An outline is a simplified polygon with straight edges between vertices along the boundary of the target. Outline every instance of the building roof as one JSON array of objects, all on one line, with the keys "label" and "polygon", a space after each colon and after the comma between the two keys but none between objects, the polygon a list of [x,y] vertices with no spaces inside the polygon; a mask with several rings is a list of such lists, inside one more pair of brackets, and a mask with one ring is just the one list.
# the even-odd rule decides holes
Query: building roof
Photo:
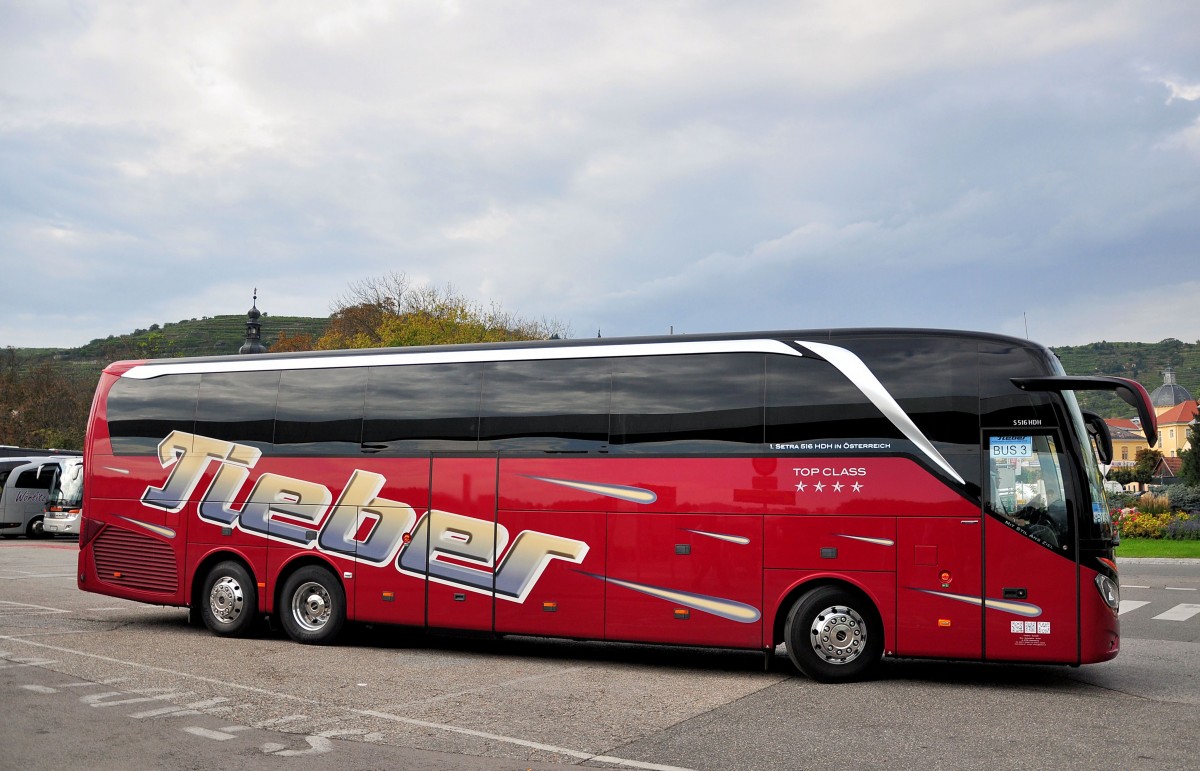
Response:
[{"label": "building roof", "polygon": [[1145,442],[1144,435],[1139,424],[1135,421],[1124,418],[1106,419],[1105,421],[1109,428],[1110,435],[1114,441],[1136,441]]},{"label": "building roof", "polygon": [[1174,424],[1189,424],[1195,419],[1197,412],[1197,401],[1190,399],[1174,406],[1160,415],[1159,414],[1157,421],[1159,425]]},{"label": "building roof", "polygon": [[1150,394],[1152,405],[1157,408],[1166,407],[1172,407],[1184,402],[1193,400],[1191,393],[1185,388],[1177,384],[1174,371],[1169,367],[1164,373],[1164,383]]}]

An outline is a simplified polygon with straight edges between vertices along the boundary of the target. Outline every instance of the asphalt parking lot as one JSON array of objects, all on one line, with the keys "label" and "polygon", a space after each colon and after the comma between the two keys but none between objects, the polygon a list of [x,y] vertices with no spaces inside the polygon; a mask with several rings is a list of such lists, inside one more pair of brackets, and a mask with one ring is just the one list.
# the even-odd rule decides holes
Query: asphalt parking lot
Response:
[{"label": "asphalt parking lot", "polygon": [[[303,647],[264,627],[250,639],[220,639],[188,624],[185,610],[140,605],[79,592],[74,585],[74,543],[19,541],[0,543],[0,687],[11,716],[0,732],[12,768],[115,767],[379,768],[551,768],[568,765],[641,769],[812,768],[847,762],[861,768],[1020,768],[1054,763],[1068,767],[1195,768],[1199,739],[1178,723],[1200,705],[1200,643],[1183,639],[1128,638],[1116,661],[1080,669],[886,661],[875,680],[849,685],[822,685],[800,678],[783,657],[764,672],[762,656],[736,652],[515,638],[499,639],[430,635],[393,628],[354,628],[342,645]],[[1182,589],[1191,578],[1172,579]]]}]

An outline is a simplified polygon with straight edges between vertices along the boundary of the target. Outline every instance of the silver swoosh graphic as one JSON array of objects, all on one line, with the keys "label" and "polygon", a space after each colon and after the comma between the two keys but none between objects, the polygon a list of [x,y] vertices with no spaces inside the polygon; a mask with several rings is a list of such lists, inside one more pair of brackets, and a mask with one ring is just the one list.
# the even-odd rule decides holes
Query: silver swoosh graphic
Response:
[{"label": "silver swoosh graphic", "polygon": [[990,599],[983,599],[977,596],[965,595],[908,587],[911,590],[933,595],[969,604],[981,605],[991,610],[998,610],[1030,618],[1039,617],[1042,613],[1042,609],[1036,605],[1008,600]]},{"label": "silver swoosh graphic", "polygon": [[635,487],[601,483],[596,483],[573,480],[559,479],[534,476],[527,476],[526,478],[597,494],[617,499],[640,504],[650,504],[656,502],[658,496],[652,491]]},{"label": "silver swoosh graphic", "polygon": [[761,615],[758,609],[746,604],[722,598],[680,591],[623,580],[583,571],[575,571],[600,580],[654,597],[669,601],[723,618],[741,623],[752,623],[758,621]]},{"label": "silver swoosh graphic", "polygon": [[881,538],[858,536],[843,534],[837,534],[839,537],[884,546],[894,546],[895,544],[894,540]]},{"label": "silver swoosh graphic", "polygon": [[685,531],[715,539],[740,545],[748,545],[750,542],[750,538],[742,536],[710,532],[684,528]]},{"label": "silver swoosh graphic", "polygon": [[122,516],[119,518],[128,522],[170,539],[174,539],[176,535],[176,531],[167,527],[143,522],[127,517]]},{"label": "silver swoosh graphic", "polygon": [[912,442],[939,467],[960,484],[965,484],[965,480],[960,476],[920,430],[866,365],[857,355],[844,348],[827,344],[803,341],[794,341],[799,345],[807,348],[834,366],[846,377]]}]

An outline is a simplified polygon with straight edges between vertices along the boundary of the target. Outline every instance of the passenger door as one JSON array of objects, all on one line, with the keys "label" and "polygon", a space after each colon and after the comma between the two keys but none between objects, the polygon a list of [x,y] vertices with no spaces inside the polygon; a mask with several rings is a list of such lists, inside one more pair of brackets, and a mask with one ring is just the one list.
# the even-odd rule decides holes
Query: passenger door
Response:
[{"label": "passenger door", "polygon": [[1067,474],[1069,466],[1061,461],[1062,441],[1056,433],[990,432],[983,442],[986,451],[984,497],[985,544],[985,648],[987,660],[1070,662],[1078,660],[1077,583],[1074,516],[1077,510],[1074,482]]},{"label": "passenger door", "polygon": [[429,511],[417,523],[411,544],[401,554],[400,567],[406,574],[426,574],[426,624],[431,627],[492,631],[497,549],[496,501],[498,456],[436,456],[432,458]]}]

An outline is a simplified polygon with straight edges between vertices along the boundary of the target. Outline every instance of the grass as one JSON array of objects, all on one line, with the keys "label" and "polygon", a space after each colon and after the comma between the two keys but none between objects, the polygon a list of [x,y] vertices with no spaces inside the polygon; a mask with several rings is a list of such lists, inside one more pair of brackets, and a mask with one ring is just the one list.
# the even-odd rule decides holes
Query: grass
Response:
[{"label": "grass", "polygon": [[1117,557],[1135,557],[1200,558],[1200,540],[1180,540],[1129,538],[1123,538],[1116,550]]}]

